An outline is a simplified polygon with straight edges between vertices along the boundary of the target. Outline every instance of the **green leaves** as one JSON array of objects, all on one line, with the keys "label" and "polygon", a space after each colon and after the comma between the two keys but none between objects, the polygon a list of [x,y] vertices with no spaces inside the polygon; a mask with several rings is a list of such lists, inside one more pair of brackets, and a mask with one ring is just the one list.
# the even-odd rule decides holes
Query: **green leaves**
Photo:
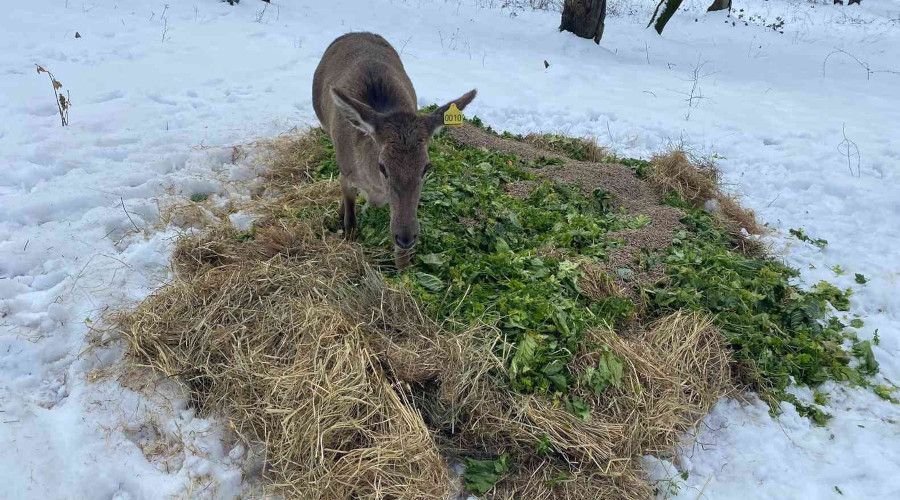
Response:
[{"label": "green leaves", "polygon": [[431,253],[420,256],[419,259],[425,264],[434,268],[440,268],[446,264],[446,260],[441,254]]},{"label": "green leaves", "polygon": [[555,359],[541,368],[541,373],[551,381],[553,385],[557,390],[563,391],[568,387],[566,375],[563,372],[565,365],[560,359]]},{"label": "green leaves", "polygon": [[[822,424],[828,417],[818,408],[805,408],[783,390],[792,382],[815,386],[830,379],[866,385],[865,376],[875,373],[878,367],[868,342],[858,344],[849,352],[841,346],[850,333],[837,318],[829,317],[832,311],[829,304],[839,311],[849,311],[851,290],[841,290],[823,280],[808,291],[803,291],[791,282],[799,273],[775,261],[745,256],[728,250],[728,237],[707,214],[686,207],[688,214],[682,221],[689,229],[679,234],[667,257],[669,283],[649,291],[653,306],[660,312],[683,308],[710,312],[728,340],[739,363],[748,367],[747,374],[765,398],[793,402],[801,413]],[[860,361],[858,367],[849,366],[853,356]],[[851,321],[851,326],[862,327],[862,320]],[[680,200],[672,198],[671,203],[678,205]]]},{"label": "green leaves", "polygon": [[[498,325],[504,339],[510,386],[520,392],[542,394],[581,418],[590,418],[590,405],[570,392],[573,385],[589,394],[599,395],[622,384],[623,362],[601,345],[596,364],[576,374],[568,370],[575,353],[582,349],[583,333],[591,327],[622,324],[635,316],[635,304],[619,296],[593,300],[581,295],[576,284],[582,271],[578,263],[592,259],[601,260],[619,243],[609,233],[644,226],[651,220],[610,211],[610,196],[601,190],[586,195],[578,189],[535,179],[514,156],[459,145],[443,134],[432,141],[429,154],[434,167],[424,183],[419,214],[422,230],[414,266],[391,278],[409,287],[433,318],[466,325],[484,322]],[[669,251],[641,256],[639,262],[615,269],[616,277],[628,282],[650,263],[666,265],[668,280],[646,289],[647,307],[642,313],[653,317],[679,308],[711,313],[748,377],[769,401],[789,401],[817,423],[828,419],[823,410],[791,399],[785,389],[792,382],[814,386],[832,378],[862,385],[878,367],[868,343],[859,343],[849,351],[842,346],[850,335],[838,319],[829,317],[834,309],[848,311],[850,293],[823,281],[806,292],[791,282],[799,273],[776,261],[750,257],[732,251],[730,235],[711,216],[670,194],[665,201],[687,213]],[[390,250],[388,210],[370,208],[359,213],[360,241],[366,247]],[[506,190],[510,182],[531,183],[526,195],[514,196]],[[638,174],[650,172],[646,162],[625,160]],[[812,239],[798,229],[792,235],[823,248],[827,241]]]},{"label": "green leaves", "polygon": [[568,380],[566,364],[569,358],[567,351],[553,350],[557,343],[545,336],[539,335],[533,332],[527,332],[517,343],[510,364],[510,382],[513,388],[525,392],[549,393],[554,392],[566,392],[568,388]]},{"label": "green leaves", "polygon": [[417,281],[421,286],[427,290],[434,292],[438,292],[444,289],[444,284],[441,279],[431,274],[423,272],[417,272],[414,274],[417,280]]},{"label": "green leaves", "polygon": [[600,188],[596,188],[592,193],[592,195],[599,205],[604,212],[610,211],[612,207],[612,196],[606,191]]},{"label": "green leaves", "polygon": [[805,242],[812,244],[820,248],[825,248],[828,244],[827,240],[822,239],[818,238],[814,239],[810,237],[805,233],[803,229],[792,229],[788,230],[790,234],[794,236],[798,239]]},{"label": "green leaves", "polygon": [[860,361],[859,371],[866,375],[874,375],[878,370],[879,365],[875,358],[870,341],[866,340],[855,343],[852,348],[852,352]]},{"label": "green leaves", "polygon": [[895,404],[900,404],[900,401],[892,395],[898,388],[890,386],[884,385],[875,385],[874,390],[875,394],[881,398],[891,402]]},{"label": "green leaves", "polygon": [[465,467],[464,479],[466,488],[469,492],[482,495],[490,491],[509,469],[507,453],[495,459],[490,459],[482,460],[467,458],[465,460],[466,469]]},{"label": "green leaves", "polygon": [[[481,322],[497,323],[512,350],[509,362],[510,385],[521,392],[546,394],[557,400],[566,394],[572,381],[567,366],[577,348],[584,330],[595,325],[617,323],[633,315],[634,306],[629,300],[616,298],[595,302],[581,295],[576,286],[581,271],[577,262],[584,258],[602,258],[615,243],[607,233],[646,224],[646,220],[608,212],[609,195],[586,196],[575,188],[534,179],[520,168],[524,165],[513,156],[458,145],[447,137],[439,136],[432,141],[429,154],[433,167],[423,187],[419,216],[422,230],[414,266],[395,277],[409,286],[435,319],[451,319],[463,325]],[[360,240],[365,246],[388,249],[390,243],[386,238],[389,212],[379,209],[368,209],[359,214]],[[525,198],[511,196],[504,187],[514,181],[533,182],[535,186]],[[552,256],[542,251],[545,247],[559,250]]]},{"label": "green leaves", "polygon": [[848,311],[850,306],[849,301],[852,291],[848,289],[844,291],[842,291],[833,285],[824,281],[820,281],[813,289],[814,294],[829,302],[833,307],[839,311]]},{"label": "green leaves", "polygon": [[598,396],[604,392],[608,387],[613,386],[617,388],[621,387],[621,383],[623,375],[623,362],[606,348],[601,355],[596,367],[588,367],[579,378],[580,385],[591,390],[594,394]]},{"label": "green leaves", "polygon": [[516,349],[510,364],[510,371],[511,377],[515,378],[518,374],[526,373],[531,370],[535,360],[536,360],[540,336],[533,333],[527,333],[521,338],[517,344]]},{"label": "green leaves", "polygon": [[580,398],[575,396],[570,396],[565,399],[565,408],[571,413],[577,416],[584,421],[588,421],[590,417],[590,408],[586,402]]}]

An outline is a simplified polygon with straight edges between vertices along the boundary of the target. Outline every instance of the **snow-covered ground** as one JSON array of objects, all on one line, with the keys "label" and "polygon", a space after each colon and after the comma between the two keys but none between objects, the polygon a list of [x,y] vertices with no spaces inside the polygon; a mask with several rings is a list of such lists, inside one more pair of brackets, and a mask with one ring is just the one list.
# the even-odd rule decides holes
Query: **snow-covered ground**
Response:
[{"label": "snow-covered ground", "polygon": [[[114,349],[87,350],[91,329],[105,312],[139,300],[165,280],[175,228],[159,229],[160,207],[200,192],[223,198],[242,195],[241,181],[254,175],[248,164],[232,165],[232,145],[316,123],[310,100],[312,71],[328,42],[345,31],[370,30],[384,34],[400,51],[423,104],[447,100],[475,86],[480,94],[470,109],[494,127],[515,132],[548,131],[594,136],[621,154],[646,156],[675,142],[718,157],[726,180],[774,231],[769,240],[788,263],[801,269],[805,284],[824,279],[854,290],[851,312],[862,317],[861,338],[881,337],[875,353],[885,377],[900,381],[900,89],[900,0],[864,0],[861,6],[841,7],[803,0],[735,1],[735,12],[757,17],[750,25],[705,12],[706,2],[687,0],[662,37],[643,27],[655,1],[615,0],[602,45],[557,32],[558,13],[512,11],[491,0],[275,0],[273,5],[247,0],[233,7],[215,0],[170,1],[124,0],[29,0],[0,6],[0,227],[0,498],[157,498],[171,496],[233,497],[244,489],[240,467],[243,453],[217,422],[196,418],[182,399],[146,398],[107,375],[120,353]],[[827,427],[815,427],[788,406],[779,420],[770,417],[764,404],[723,399],[706,420],[697,443],[686,448],[676,463],[646,459],[664,493],[686,498],[900,498],[900,409],[864,390],[831,384],[829,410],[835,417]],[[71,127],[61,128],[47,75],[35,73],[35,62],[49,69],[72,95]],[[786,235],[794,227],[830,242],[823,250]],[[783,34],[763,26],[784,19]],[[865,286],[854,282],[855,272],[871,279]]]}]

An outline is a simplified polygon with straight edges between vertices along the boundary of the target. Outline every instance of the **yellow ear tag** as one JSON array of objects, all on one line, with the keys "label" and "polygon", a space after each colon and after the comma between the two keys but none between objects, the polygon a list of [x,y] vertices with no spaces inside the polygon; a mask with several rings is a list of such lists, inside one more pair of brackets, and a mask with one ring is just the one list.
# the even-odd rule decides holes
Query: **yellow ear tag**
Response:
[{"label": "yellow ear tag", "polygon": [[450,107],[444,114],[444,126],[459,126],[463,124],[463,114],[458,108],[455,103],[451,103]]}]

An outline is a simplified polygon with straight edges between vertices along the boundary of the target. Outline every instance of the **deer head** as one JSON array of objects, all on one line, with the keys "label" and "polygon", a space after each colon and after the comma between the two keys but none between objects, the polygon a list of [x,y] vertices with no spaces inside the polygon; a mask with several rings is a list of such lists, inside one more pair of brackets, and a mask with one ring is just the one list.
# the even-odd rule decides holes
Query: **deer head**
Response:
[{"label": "deer head", "polygon": [[388,202],[390,210],[390,230],[395,247],[399,250],[410,251],[418,240],[420,228],[417,213],[424,177],[430,167],[428,152],[428,142],[443,126],[444,114],[454,102],[461,111],[477,96],[474,89],[428,114],[422,115],[407,111],[379,112],[337,88],[331,88],[331,96],[338,111],[356,128],[374,141],[377,158],[373,158],[388,188]]}]

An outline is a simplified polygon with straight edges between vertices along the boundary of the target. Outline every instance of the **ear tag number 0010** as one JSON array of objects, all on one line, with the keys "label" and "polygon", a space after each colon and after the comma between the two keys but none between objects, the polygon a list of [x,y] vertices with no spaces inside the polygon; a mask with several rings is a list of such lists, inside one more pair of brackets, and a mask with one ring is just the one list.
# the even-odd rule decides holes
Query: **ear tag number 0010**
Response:
[{"label": "ear tag number 0010", "polygon": [[444,114],[444,125],[449,126],[459,126],[463,124],[463,114],[458,108],[455,103],[451,103],[450,107]]}]

